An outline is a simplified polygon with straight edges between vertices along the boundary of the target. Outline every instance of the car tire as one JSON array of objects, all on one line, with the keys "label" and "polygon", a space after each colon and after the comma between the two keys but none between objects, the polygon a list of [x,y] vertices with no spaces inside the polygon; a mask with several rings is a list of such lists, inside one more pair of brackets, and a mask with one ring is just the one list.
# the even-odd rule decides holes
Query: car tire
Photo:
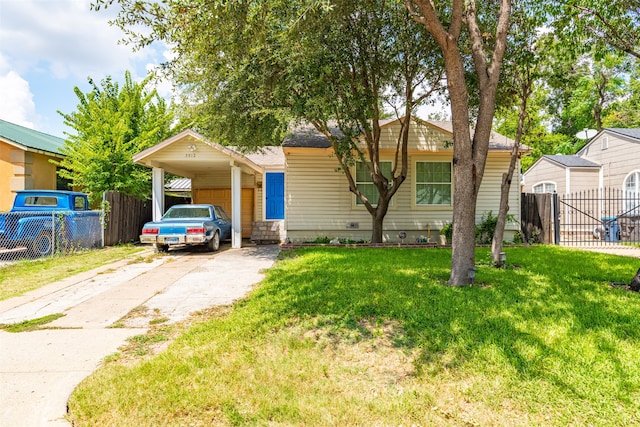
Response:
[{"label": "car tire", "polygon": [[154,251],[157,253],[161,253],[168,252],[169,248],[169,245],[165,244],[156,244],[158,243],[154,244]]},{"label": "car tire", "polygon": [[53,245],[53,241],[51,233],[46,231],[41,231],[31,243],[30,252],[32,256],[39,257],[50,254],[52,253]]},{"label": "car tire", "polygon": [[220,236],[219,231],[216,231],[213,236],[211,240],[207,243],[207,248],[210,252],[214,252],[219,250],[220,244]]}]

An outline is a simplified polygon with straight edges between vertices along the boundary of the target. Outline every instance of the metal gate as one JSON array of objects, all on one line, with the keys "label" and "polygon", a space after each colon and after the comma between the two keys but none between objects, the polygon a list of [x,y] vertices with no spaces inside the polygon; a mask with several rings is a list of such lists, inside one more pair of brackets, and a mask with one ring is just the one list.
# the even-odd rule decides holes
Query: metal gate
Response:
[{"label": "metal gate", "polygon": [[625,192],[619,189],[603,188],[605,189],[590,190],[554,197],[558,201],[554,210],[555,216],[556,232],[555,240],[558,245],[574,246],[640,244],[640,194],[636,192]]}]

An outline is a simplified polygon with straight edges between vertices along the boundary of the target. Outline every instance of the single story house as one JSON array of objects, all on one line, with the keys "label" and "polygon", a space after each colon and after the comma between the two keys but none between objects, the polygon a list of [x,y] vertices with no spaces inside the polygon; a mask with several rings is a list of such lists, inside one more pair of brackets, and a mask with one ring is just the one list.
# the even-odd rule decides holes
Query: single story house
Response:
[{"label": "single story house", "polygon": [[[237,149],[217,144],[190,130],[184,131],[134,156],[134,161],[153,168],[154,219],[163,213],[164,171],[191,179],[193,203],[220,203],[230,214],[234,225],[233,246],[240,247],[242,238],[255,237],[256,233],[275,232],[279,238],[297,242],[309,241],[321,237],[369,240],[371,236],[371,218],[366,209],[350,190],[328,140],[314,129],[293,130],[280,147],[266,147],[257,153],[243,154]],[[404,232],[409,242],[425,237],[436,243],[439,229],[453,218],[452,146],[453,136],[451,122],[415,120],[410,129],[408,177],[396,194],[385,220],[385,241],[400,242],[399,232]],[[507,171],[514,141],[494,132],[490,144],[490,150],[477,204],[477,222],[488,211],[498,212],[502,174]],[[400,120],[387,120],[382,125],[381,158],[383,162],[393,163]],[[510,213],[520,218],[520,188],[513,184],[509,197]],[[519,230],[519,222],[507,225],[506,238]],[[362,186],[370,185],[362,174],[356,174]],[[517,171],[512,182],[520,182],[520,177]],[[526,152],[529,148],[523,147],[520,152]]]},{"label": "single story house", "polygon": [[544,155],[533,164],[523,175],[523,192],[534,193],[556,192],[560,194],[569,194],[581,191],[608,188],[617,189],[627,192],[640,193],[640,128],[605,128],[597,134],[580,150],[574,155]]},{"label": "single story house", "polygon": [[64,139],[53,136],[0,119],[0,211],[5,211],[11,208],[16,191],[28,189],[50,189],[55,190],[57,186],[56,166],[49,160],[60,160],[64,157],[61,151],[64,144]]}]

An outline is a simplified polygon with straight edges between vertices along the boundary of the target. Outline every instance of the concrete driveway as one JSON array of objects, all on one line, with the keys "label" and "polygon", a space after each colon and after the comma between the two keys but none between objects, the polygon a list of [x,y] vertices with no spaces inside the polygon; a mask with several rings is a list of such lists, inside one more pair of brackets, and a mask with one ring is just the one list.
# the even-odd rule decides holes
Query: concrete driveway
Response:
[{"label": "concrete driveway", "polygon": [[[186,319],[192,312],[216,305],[225,305],[245,296],[263,277],[263,270],[272,266],[280,247],[275,246],[251,246],[240,249],[224,249],[216,253],[172,252],[149,263],[131,263],[125,260],[51,284],[22,296],[0,302],[0,324],[14,323],[58,313],[66,315],[47,325],[56,328],[22,333],[10,333],[0,330],[0,426],[70,426],[65,419],[68,397],[77,385],[100,365],[105,356],[113,353],[131,337],[145,333],[152,318],[163,317],[175,322]],[[142,307],[147,308],[140,315],[124,318],[132,309]],[[116,323],[120,328],[108,328]]]}]

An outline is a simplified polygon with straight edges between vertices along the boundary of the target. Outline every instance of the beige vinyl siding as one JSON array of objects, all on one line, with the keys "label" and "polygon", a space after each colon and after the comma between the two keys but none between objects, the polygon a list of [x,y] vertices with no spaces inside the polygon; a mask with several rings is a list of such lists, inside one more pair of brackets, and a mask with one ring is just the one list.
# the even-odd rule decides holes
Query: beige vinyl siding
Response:
[{"label": "beige vinyl siding", "polygon": [[[437,151],[444,150],[451,151],[451,148],[445,148],[445,145],[452,143],[453,139],[452,135],[448,134],[437,128],[426,125],[417,125],[413,122],[409,132],[410,149],[420,151]],[[401,127],[399,123],[395,123],[381,128],[380,150],[395,150],[397,146],[397,140]]]},{"label": "beige vinyl siding", "polygon": [[[159,162],[171,162],[177,160],[183,160],[188,159],[194,162],[204,161],[229,165],[230,159],[228,155],[206,144],[194,140],[190,137],[167,146],[153,155],[154,161]],[[192,153],[189,147],[191,145],[197,145],[196,151]]]},{"label": "beige vinyl siding", "polygon": [[534,167],[525,172],[525,183],[523,192],[532,194],[534,186],[542,182],[556,182],[556,193],[563,194],[566,190],[566,170],[565,168],[546,159],[542,158]]},{"label": "beige vinyl siding", "polygon": [[[296,150],[287,154],[285,184],[287,189],[286,210],[286,218],[288,237],[294,241],[312,240],[317,237],[345,237],[368,240],[371,236],[371,217],[364,206],[355,206],[353,194],[348,191],[348,183],[343,173],[336,170],[339,162],[328,152]],[[453,213],[453,206],[416,206],[414,201],[413,172],[415,161],[451,161],[451,153],[443,154],[429,154],[410,155],[407,178],[394,197],[394,206],[389,209],[384,221],[384,237],[386,241],[399,241],[398,231],[407,231],[407,241],[412,242],[419,236],[427,237],[429,228],[431,233],[431,241],[436,242],[439,229],[447,222],[451,221]],[[491,210],[496,214],[499,206],[501,174],[508,168],[509,156],[503,153],[500,157],[491,155],[479,195],[477,220],[479,221],[484,211]],[[519,218],[520,206],[519,188],[517,184],[511,186],[510,212]],[[358,223],[359,229],[347,229],[347,223]],[[519,175],[515,174],[513,182],[519,182]]]},{"label": "beige vinyl siding", "polygon": [[[578,153],[582,157],[591,161],[601,164],[603,171],[603,186],[622,189],[624,180],[629,173],[635,170],[640,170],[640,142],[625,137],[617,134],[604,131],[598,138],[593,140]],[[608,148],[603,150],[602,147],[602,139],[608,137]],[[595,189],[600,185],[596,182]]]},{"label": "beige vinyl siding", "polygon": [[[502,179],[502,175],[508,171],[510,160],[510,153],[494,153],[489,154],[487,161],[484,175],[478,195],[476,210],[476,223],[480,223],[483,214],[491,211],[494,216],[497,216],[500,203]],[[519,184],[520,180],[519,165],[517,165],[512,180],[509,193],[509,209],[508,214],[513,215],[519,220],[520,216],[520,203],[521,201]],[[509,222],[504,230],[511,231],[516,231],[520,229],[519,223]]]},{"label": "beige vinyl siding", "polygon": [[570,171],[570,188],[567,192],[572,193],[590,190],[596,190],[599,186],[599,168],[590,168],[586,169],[582,168],[572,168]]},{"label": "beige vinyl siding", "polygon": [[[260,186],[255,188],[254,201],[255,207],[254,212],[254,216],[253,221],[261,221],[265,220],[266,216],[265,208],[264,203],[264,192],[262,186]],[[262,184],[264,186],[264,180]]]}]

